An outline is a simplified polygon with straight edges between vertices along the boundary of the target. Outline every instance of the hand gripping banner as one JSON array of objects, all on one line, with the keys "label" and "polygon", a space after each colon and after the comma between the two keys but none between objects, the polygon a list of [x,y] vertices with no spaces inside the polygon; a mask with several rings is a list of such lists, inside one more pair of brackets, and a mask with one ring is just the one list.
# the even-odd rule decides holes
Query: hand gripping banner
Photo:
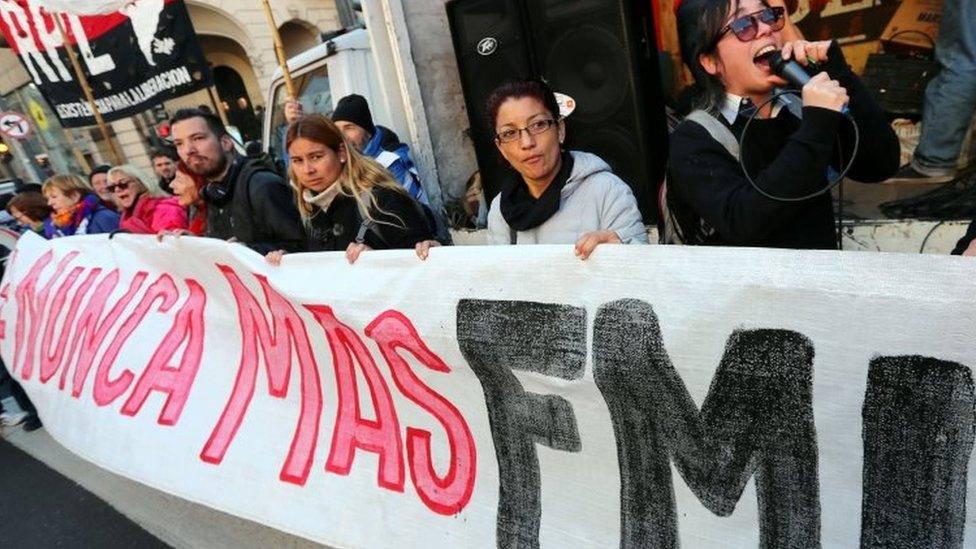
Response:
[{"label": "hand gripping banner", "polygon": [[184,3],[180,0],[0,0],[0,30],[65,127],[81,127],[95,124],[94,116],[70,64],[63,40],[54,18],[59,16],[68,36],[79,55],[81,66],[91,86],[97,107],[107,122],[126,118],[161,102],[209,86],[211,82],[210,71],[198,43]]},{"label": "hand gripping banner", "polygon": [[245,247],[207,239],[85,236],[46,241],[29,234],[22,238],[0,286],[0,350],[6,366],[28,391],[53,438],[88,461],[166,492],[333,546],[472,547],[850,547],[965,547],[976,539],[973,487],[968,483],[976,424],[972,368],[976,361],[976,276],[968,258],[745,249],[603,246],[584,263],[566,246],[437,248],[424,263],[410,251],[368,252],[350,266],[341,254],[296,254],[275,268]]}]

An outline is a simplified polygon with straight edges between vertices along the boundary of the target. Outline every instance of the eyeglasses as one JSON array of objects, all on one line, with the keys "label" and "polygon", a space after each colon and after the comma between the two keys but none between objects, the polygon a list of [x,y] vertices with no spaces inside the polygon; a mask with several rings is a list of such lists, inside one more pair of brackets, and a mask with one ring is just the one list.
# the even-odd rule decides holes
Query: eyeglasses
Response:
[{"label": "eyeglasses", "polygon": [[558,121],[551,119],[542,119],[532,122],[523,128],[511,128],[503,130],[495,135],[495,140],[501,143],[508,143],[513,142],[519,139],[522,131],[526,131],[529,135],[539,135],[551,129]]},{"label": "eyeglasses", "polygon": [[122,180],[114,184],[111,184],[105,187],[106,191],[113,194],[117,191],[126,191],[129,187],[135,183],[135,181],[131,179],[126,180]]},{"label": "eyeglasses", "polygon": [[713,44],[717,44],[724,34],[730,31],[735,35],[737,39],[743,42],[749,42],[757,37],[759,30],[759,22],[765,24],[775,31],[781,30],[785,23],[785,8],[781,6],[768,7],[754,13],[745,15],[734,19],[720,31]]}]

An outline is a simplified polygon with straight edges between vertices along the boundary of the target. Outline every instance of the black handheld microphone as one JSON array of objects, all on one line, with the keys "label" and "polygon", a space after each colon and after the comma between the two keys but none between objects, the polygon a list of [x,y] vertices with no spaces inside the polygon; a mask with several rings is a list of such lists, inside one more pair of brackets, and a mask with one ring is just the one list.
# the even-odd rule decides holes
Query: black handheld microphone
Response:
[{"label": "black handheld microphone", "polygon": [[781,52],[775,51],[768,56],[769,65],[775,74],[783,78],[797,88],[802,88],[811,78],[801,65],[793,60],[788,61],[783,59]]},{"label": "black handheld microphone", "polygon": [[[785,79],[792,85],[800,89],[809,82],[811,78],[804,68],[794,60],[784,60],[780,51],[775,51],[768,55],[768,59],[769,65],[775,74]],[[840,112],[846,114],[849,112],[848,106],[844,105]]]}]

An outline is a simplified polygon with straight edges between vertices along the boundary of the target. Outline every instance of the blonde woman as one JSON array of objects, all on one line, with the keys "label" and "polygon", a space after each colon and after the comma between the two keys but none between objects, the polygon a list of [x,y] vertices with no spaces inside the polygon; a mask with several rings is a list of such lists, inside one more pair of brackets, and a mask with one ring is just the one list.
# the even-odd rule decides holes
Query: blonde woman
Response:
[{"label": "blonde woman", "polygon": [[[307,235],[307,251],[345,251],[348,262],[355,262],[363,250],[413,248],[419,243],[434,238],[431,220],[425,209],[405,192],[389,173],[372,160],[365,157],[348,144],[335,124],[322,115],[312,114],[300,118],[290,125],[285,137],[292,186]],[[278,250],[266,255],[269,262],[279,264],[284,251]]]},{"label": "blonde woman", "polygon": [[67,174],[57,174],[46,180],[42,187],[42,192],[53,212],[48,219],[44,221],[43,234],[48,239],[75,235],[109,233],[119,228],[119,215],[103,206],[91,188],[78,176]]},{"label": "blonde woman", "polygon": [[162,231],[187,229],[187,212],[180,204],[177,198],[165,195],[159,188],[156,179],[137,167],[127,164],[112,168],[108,173],[108,183],[106,190],[111,193],[121,215],[120,228],[131,233],[140,234],[156,234]]}]

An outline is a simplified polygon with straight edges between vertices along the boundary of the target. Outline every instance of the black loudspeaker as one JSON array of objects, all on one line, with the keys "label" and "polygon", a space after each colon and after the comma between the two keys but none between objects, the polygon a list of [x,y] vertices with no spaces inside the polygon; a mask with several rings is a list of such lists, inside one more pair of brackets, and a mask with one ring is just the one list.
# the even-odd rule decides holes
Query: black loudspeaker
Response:
[{"label": "black loudspeaker", "polygon": [[493,130],[485,109],[485,100],[492,89],[513,78],[542,77],[556,91],[574,98],[577,108],[567,119],[567,148],[595,153],[608,162],[615,173],[631,186],[647,223],[657,220],[656,196],[667,158],[667,137],[663,96],[650,0],[449,0],[447,10],[478,163],[488,200],[498,192],[498,181],[504,169],[493,140]]}]

